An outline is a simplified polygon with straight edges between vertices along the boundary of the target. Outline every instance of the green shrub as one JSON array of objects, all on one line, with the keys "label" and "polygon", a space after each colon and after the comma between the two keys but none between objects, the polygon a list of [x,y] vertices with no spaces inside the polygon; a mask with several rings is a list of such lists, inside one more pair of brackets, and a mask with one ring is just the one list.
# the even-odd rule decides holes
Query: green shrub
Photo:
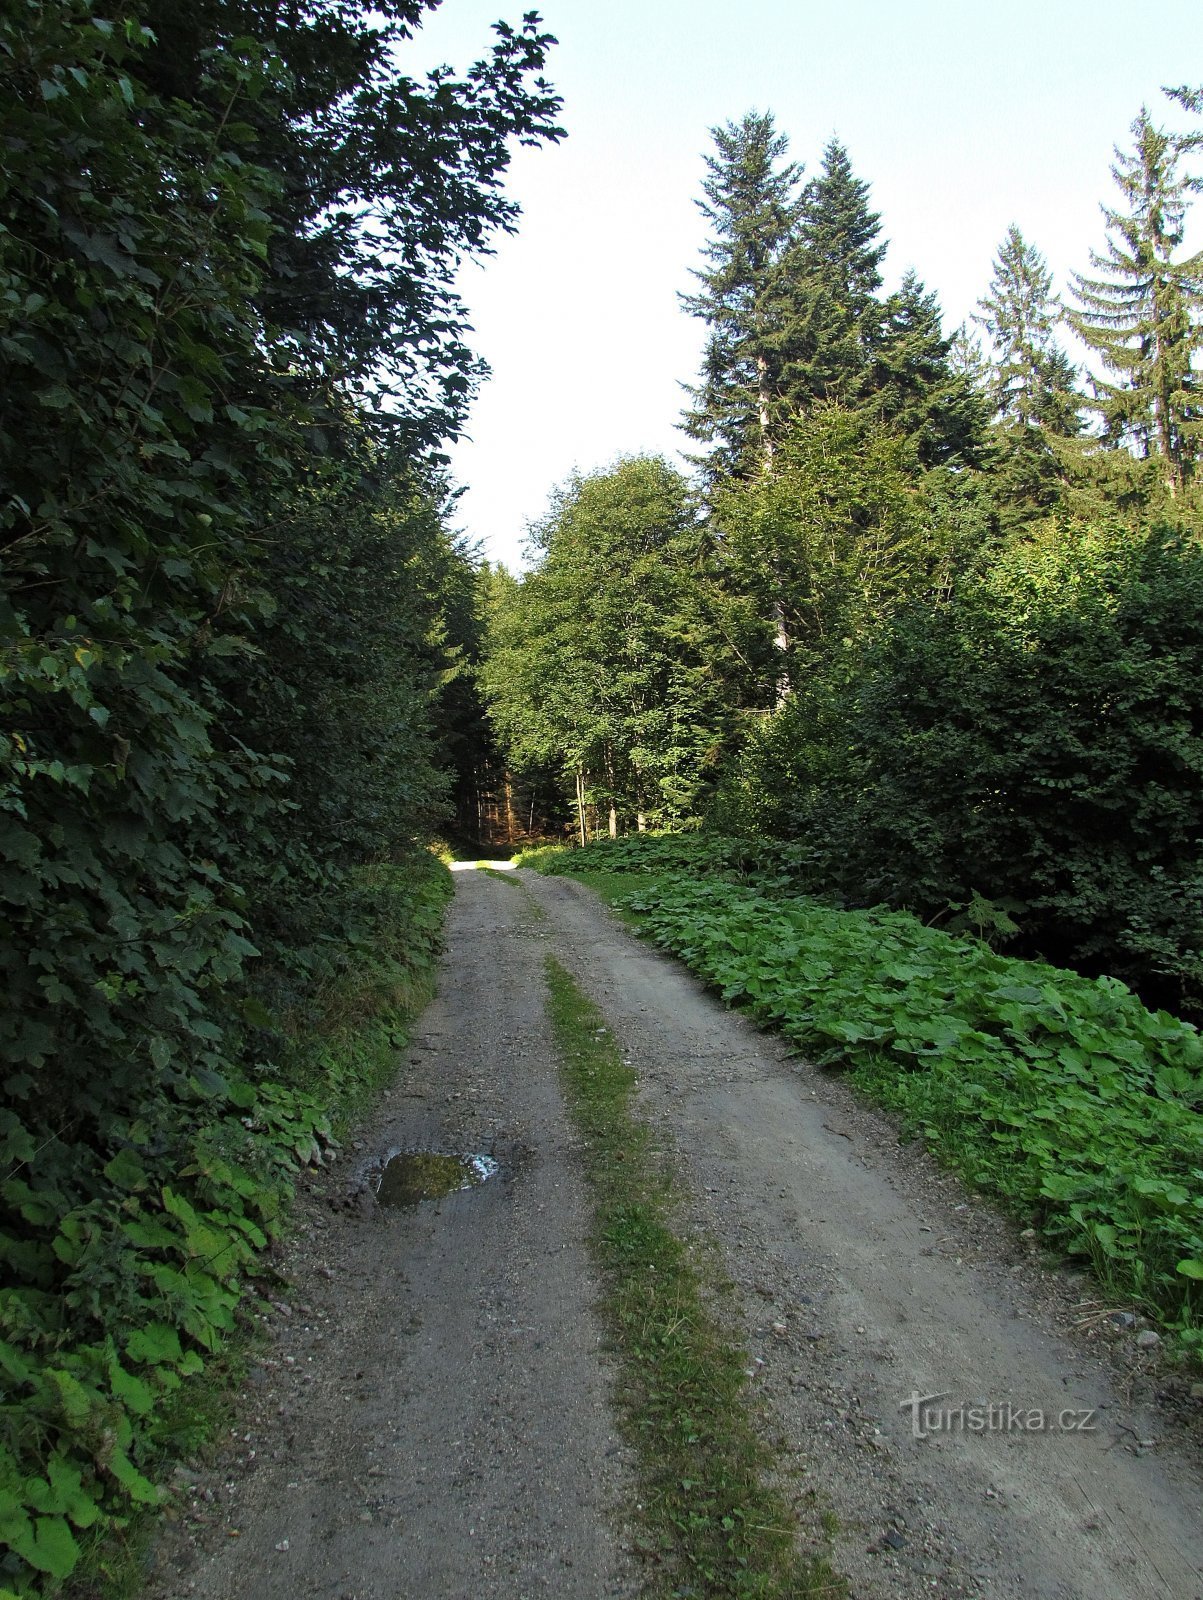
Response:
[{"label": "green shrub", "polygon": [[1203,549],[1169,535],[1108,535],[1060,529],[1014,547],[942,605],[908,605],[852,658],[835,656],[807,690],[777,713],[752,740],[731,806],[800,846],[801,886],[857,906],[886,902],[931,917],[978,896],[1010,907],[1021,930],[1023,949],[1087,971],[1120,976],[1152,1000],[1197,1014],[1203,1009],[1203,643]]},{"label": "green shrub", "polygon": [[122,1526],[134,1507],[159,1503],[154,1468],[177,1447],[166,1420],[168,1401],[231,1338],[240,1302],[252,1285],[257,1254],[279,1227],[295,1173],[331,1157],[341,1121],[396,1064],[399,1029],[431,993],[450,874],[431,857],[419,852],[403,865],[374,869],[361,884],[359,935],[340,954],[344,972],[321,986],[302,1013],[280,1017],[275,1053],[280,1071],[255,1081],[233,1075],[201,1105],[147,1097],[142,1117],[107,1123],[114,1153],[87,1166],[81,1146],[65,1137],[42,1145],[11,1111],[0,1111],[0,1245],[7,1273],[0,1294],[0,1362],[6,1392],[0,1427],[0,1596],[35,1592],[43,1578],[64,1578],[80,1560],[79,1532]]},{"label": "green shrub", "polygon": [[1203,1189],[1203,1042],[1195,1028],[1163,1012],[1149,1012],[1124,985],[996,955],[983,945],[924,926],[905,912],[842,912],[801,897],[768,898],[740,885],[713,881],[648,878],[619,897],[654,939],[763,1024],[774,1025],[821,1064],[851,1068],[853,1080],[902,1117],[975,1185],[1001,1198],[1061,1249],[1089,1256],[1114,1292],[1131,1297],[1175,1325],[1186,1342],[1203,1347]]}]

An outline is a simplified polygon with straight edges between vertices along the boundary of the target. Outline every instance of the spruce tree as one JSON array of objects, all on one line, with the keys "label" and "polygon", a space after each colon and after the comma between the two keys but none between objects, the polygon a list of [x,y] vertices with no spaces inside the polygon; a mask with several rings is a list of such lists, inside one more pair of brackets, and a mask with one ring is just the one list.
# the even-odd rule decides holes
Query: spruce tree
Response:
[{"label": "spruce tree", "polygon": [[940,309],[934,293],[929,293],[913,271],[908,271],[898,291],[888,298],[881,310],[869,364],[863,376],[864,405],[870,414],[910,441],[922,466],[979,464],[986,422],[985,405],[971,377],[955,369],[950,358],[954,339],[944,336]]},{"label": "spruce tree", "polygon": [[979,340],[969,329],[966,324],[961,324],[950,338],[948,363],[953,372],[966,378],[975,390],[984,395],[989,387],[991,376],[991,366]]},{"label": "spruce tree", "polygon": [[880,216],[869,208],[869,186],[854,175],[848,153],[838,139],[832,138],[824,151],[822,169],[805,187],[800,225],[794,245],[782,264],[793,290],[795,312],[780,334],[783,345],[781,396],[789,415],[805,410],[816,400],[848,401],[861,382],[875,334],[879,310],[876,294],[881,285],[881,263],[888,246],[879,242]]},{"label": "spruce tree", "polygon": [[978,302],[981,313],[973,318],[990,339],[993,350],[991,390],[997,421],[1027,427],[1044,427],[1061,436],[1075,435],[1079,427],[1074,367],[1055,339],[1063,311],[1044,257],[1036,248],[1025,241],[1019,228],[1012,223],[997,253],[989,293]]},{"label": "spruce tree", "polygon": [[682,424],[689,436],[710,448],[700,460],[713,480],[729,475],[746,476],[758,470],[772,450],[771,408],[779,387],[780,340],[778,330],[782,263],[794,238],[801,209],[799,190],[801,167],[786,160],[788,140],[776,130],[772,113],[748,112],[741,121],[712,129],[716,152],[705,157],[707,172],[699,207],[713,231],[702,252],[708,264],[694,272],[700,291],[680,296],[686,310],[704,320],[709,330],[699,384],[688,389],[694,403]]},{"label": "spruce tree", "polygon": [[1074,292],[1080,308],[1068,320],[1116,379],[1095,378],[1092,407],[1100,414],[1109,443],[1132,445],[1141,456],[1159,456],[1170,493],[1177,493],[1191,477],[1203,438],[1203,393],[1195,358],[1203,343],[1203,251],[1179,260],[1189,195],[1203,186],[1203,180],[1179,175],[1179,157],[1195,143],[1154,126],[1144,107],[1132,126],[1135,147],[1128,153],[1117,151],[1112,173],[1123,197],[1124,210],[1102,207],[1108,235],[1105,251],[1090,253],[1096,276],[1075,275]]}]

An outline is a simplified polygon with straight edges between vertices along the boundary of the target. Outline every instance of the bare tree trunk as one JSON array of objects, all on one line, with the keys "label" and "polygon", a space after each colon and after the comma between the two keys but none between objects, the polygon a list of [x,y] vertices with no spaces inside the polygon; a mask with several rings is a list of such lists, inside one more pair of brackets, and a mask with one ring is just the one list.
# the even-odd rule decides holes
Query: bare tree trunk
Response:
[{"label": "bare tree trunk", "polygon": [[1171,498],[1176,498],[1183,481],[1182,465],[1173,430],[1170,402],[1164,394],[1159,394],[1155,406],[1155,422],[1160,450],[1165,464],[1164,479]]},{"label": "bare tree trunk", "polygon": [[504,775],[504,786],[506,821],[506,843],[511,847],[514,843],[514,818],[511,776],[507,769]]},{"label": "bare tree trunk", "polygon": [[780,655],[780,664],[775,686],[775,704],[779,709],[789,697],[790,689],[788,674],[786,670],[786,659],[790,646],[790,638],[782,600],[778,597],[773,603],[774,637],[774,644]]},{"label": "bare tree trunk", "polygon": [[608,831],[611,839],[616,839],[618,834],[617,812],[615,802],[615,770],[612,746],[607,742],[605,749],[605,760],[609,797]]},{"label": "bare tree trunk", "polygon": [[[757,356],[758,391],[758,408],[762,450],[761,471],[764,478],[772,478],[774,448],[771,430],[770,403],[767,362],[764,356]],[[774,696],[776,706],[780,707],[789,697],[789,682],[785,667],[785,654],[789,651],[790,642],[782,600],[778,597],[773,604],[774,642],[777,649],[782,655],[782,664],[775,681]],[[778,585],[781,578],[777,575]]]},{"label": "bare tree trunk", "polygon": [[762,468],[766,476],[770,474],[774,448],[771,432],[770,399],[768,385],[768,368],[766,358],[762,355],[757,357],[758,411],[763,459]]},{"label": "bare tree trunk", "polygon": [[645,798],[645,789],[642,771],[637,766],[634,771],[634,795],[636,807],[636,826],[639,833],[646,832],[646,817],[644,808]]},{"label": "bare tree trunk", "polygon": [[587,842],[586,831],[585,798],[585,785],[583,768],[578,767],[576,775],[576,793],[579,829],[581,846],[585,846]]}]

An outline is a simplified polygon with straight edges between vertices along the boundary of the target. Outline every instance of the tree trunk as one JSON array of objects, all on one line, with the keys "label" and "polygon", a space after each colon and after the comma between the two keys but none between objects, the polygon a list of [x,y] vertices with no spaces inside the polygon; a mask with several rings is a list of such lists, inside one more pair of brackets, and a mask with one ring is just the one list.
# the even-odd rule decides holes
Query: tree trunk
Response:
[{"label": "tree trunk", "polygon": [[[764,478],[771,478],[773,471],[773,444],[770,421],[767,360],[762,356],[757,357],[758,387],[758,404],[762,451],[761,471]],[[779,709],[789,697],[789,683],[784,664],[785,654],[789,649],[790,641],[782,600],[776,599],[773,604],[774,644],[782,656],[782,663],[774,684],[774,702]],[[778,575],[775,580],[780,584]]]},{"label": "tree trunk", "polygon": [[581,847],[585,846],[587,842],[586,831],[585,799],[585,785],[583,768],[578,767],[576,775],[576,793],[579,828]]},{"label": "tree trunk", "polygon": [[790,647],[790,639],[783,602],[778,598],[773,604],[774,636],[774,643],[781,657],[774,692],[775,704],[779,709],[789,697],[790,689],[788,674],[786,670],[786,654]]},{"label": "tree trunk", "polygon": [[757,359],[757,395],[762,454],[762,467],[766,477],[771,470],[773,455],[773,442],[771,433],[770,400],[768,384],[768,367],[766,358],[761,354]]},{"label": "tree trunk", "polygon": [[607,742],[605,749],[605,759],[607,779],[609,790],[609,802],[608,831],[611,839],[617,839],[618,832],[617,812],[615,802],[615,770],[612,746]]}]

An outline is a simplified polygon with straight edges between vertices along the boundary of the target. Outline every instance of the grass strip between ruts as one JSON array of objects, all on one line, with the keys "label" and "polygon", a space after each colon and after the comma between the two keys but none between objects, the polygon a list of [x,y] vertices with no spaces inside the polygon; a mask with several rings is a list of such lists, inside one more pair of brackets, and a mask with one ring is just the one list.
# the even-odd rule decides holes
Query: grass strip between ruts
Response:
[{"label": "grass strip between ruts", "polygon": [[775,1461],[743,1399],[746,1360],[707,1310],[703,1273],[673,1226],[673,1182],[649,1148],[649,1130],[631,1112],[635,1072],[623,1061],[601,1015],[554,957],[547,960],[550,1007],[570,1112],[581,1135],[593,1209],[592,1250],[602,1276],[602,1309],[620,1369],[616,1397],[624,1432],[637,1453],[641,1545],[652,1566],[649,1595],[781,1600],[845,1593],[823,1558],[801,1554],[795,1546],[795,1518],[770,1480]]}]

